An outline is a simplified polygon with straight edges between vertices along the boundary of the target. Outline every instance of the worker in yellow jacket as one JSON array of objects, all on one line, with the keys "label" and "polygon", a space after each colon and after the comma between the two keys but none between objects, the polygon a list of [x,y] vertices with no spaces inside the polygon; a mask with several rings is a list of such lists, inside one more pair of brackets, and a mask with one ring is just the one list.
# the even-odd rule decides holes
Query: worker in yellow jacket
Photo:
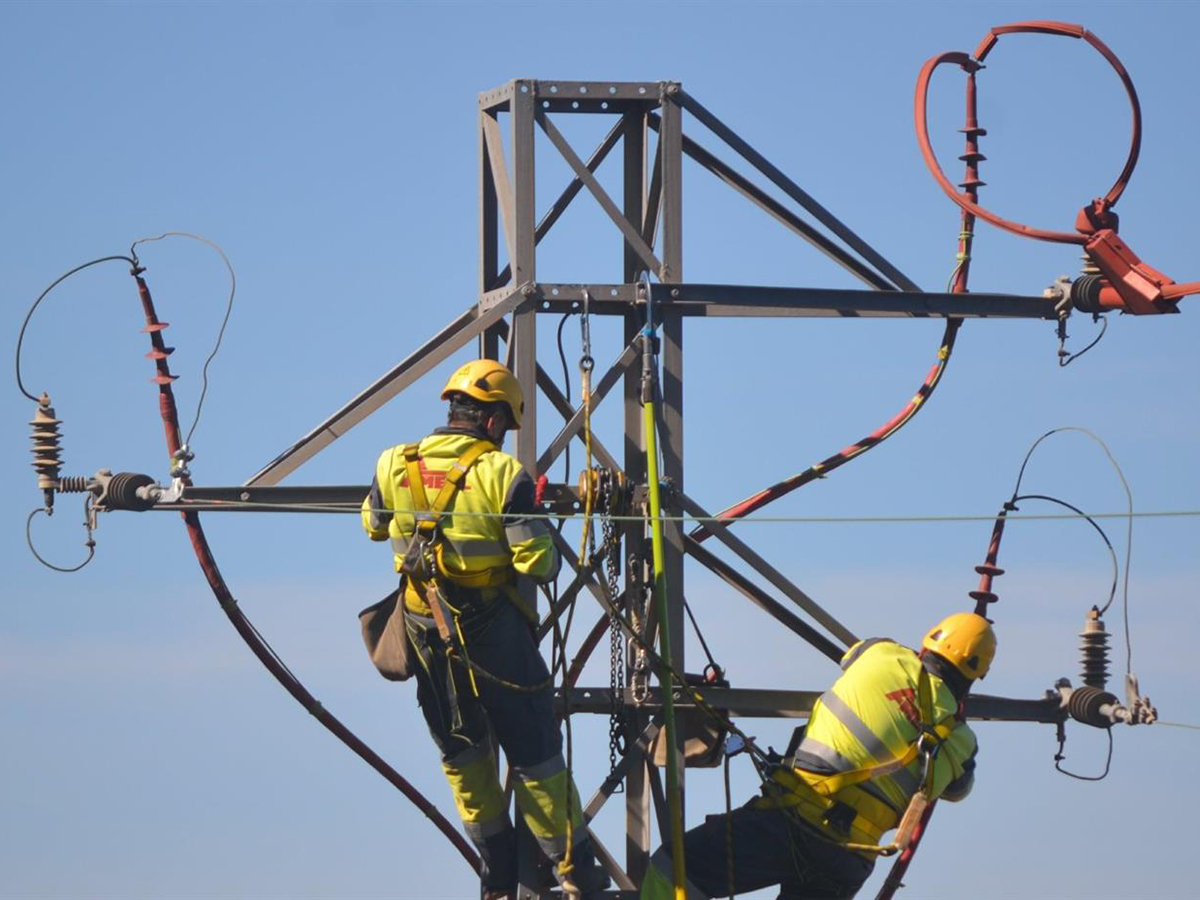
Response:
[{"label": "worker in yellow jacket", "polygon": [[[919,653],[887,639],[864,639],[850,648],[840,661],[844,673],[816,703],[809,720],[764,784],[763,795],[728,814],[712,816],[684,836],[688,900],[705,900],[780,885],[779,900],[852,898],[871,873],[884,835],[896,827],[918,790],[928,799],[962,800],[973,786],[977,738],[963,719],[962,704],[974,680],[985,676],[995,655],[996,637],[988,619],[970,612],[948,616],[926,635]],[[669,846],[655,853],[640,895],[645,900],[675,900]]]},{"label": "worker in yellow jacket", "polygon": [[516,459],[499,450],[508,428],[519,429],[524,406],[520,384],[506,367],[492,360],[475,360],[454,372],[441,395],[449,404],[448,424],[418,443],[399,445],[382,452],[361,516],[371,540],[392,542],[396,572],[402,573],[404,613],[419,703],[437,748],[466,832],[478,849],[484,865],[482,879],[486,899],[516,896],[515,839],[497,769],[495,739],[507,758],[518,808],[544,853],[557,864],[564,859],[569,830],[573,836],[570,873],[555,870],[586,897],[603,888],[606,878],[597,866],[582,820],[579,796],[565,766],[550,677],[534,636],[535,617],[514,587],[518,575],[546,584],[556,577],[561,562],[545,520],[536,517],[534,482]]}]

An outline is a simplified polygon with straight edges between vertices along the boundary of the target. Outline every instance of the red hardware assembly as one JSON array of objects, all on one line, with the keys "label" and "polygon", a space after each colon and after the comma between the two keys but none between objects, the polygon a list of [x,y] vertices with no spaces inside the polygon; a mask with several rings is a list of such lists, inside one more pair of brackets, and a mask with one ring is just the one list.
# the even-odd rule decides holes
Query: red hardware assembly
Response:
[{"label": "red hardware assembly", "polygon": [[[972,56],[962,52],[949,52],[933,57],[923,66],[916,85],[915,118],[917,138],[927,165],[944,192],[965,211],[1011,233],[1040,240],[1082,245],[1089,260],[1099,271],[1099,276],[1084,276],[1071,289],[1071,302],[1080,311],[1097,313],[1115,310],[1139,315],[1178,312],[1176,302],[1184,296],[1200,292],[1200,280],[1181,284],[1145,263],[1118,237],[1118,216],[1112,209],[1126,188],[1139,156],[1142,129],[1140,104],[1132,80],[1116,55],[1096,36],[1080,25],[1049,21],[1030,21],[995,27],[989,31]],[[929,140],[926,112],[928,89],[933,72],[943,64],[956,64],[968,74],[968,95],[973,103],[975,75],[1001,36],[1012,33],[1040,33],[1082,39],[1099,52],[1116,72],[1126,90],[1132,113],[1130,149],[1123,169],[1107,193],[1085,205],[1076,218],[1074,233],[1037,228],[1006,219],[980,206],[970,194],[957,192],[940,167]]]}]

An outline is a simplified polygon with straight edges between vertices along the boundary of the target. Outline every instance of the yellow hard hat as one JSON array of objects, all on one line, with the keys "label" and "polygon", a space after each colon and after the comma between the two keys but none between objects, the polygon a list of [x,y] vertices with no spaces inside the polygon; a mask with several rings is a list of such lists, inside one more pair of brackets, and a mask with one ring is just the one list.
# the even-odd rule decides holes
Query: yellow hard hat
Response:
[{"label": "yellow hard hat", "polygon": [[922,644],[923,649],[940,655],[952,664],[968,679],[981,679],[986,675],[994,659],[997,643],[995,632],[987,619],[975,613],[960,612],[949,615],[936,625],[925,637]]},{"label": "yellow hard hat", "polygon": [[497,361],[485,359],[468,362],[453,373],[442,392],[441,399],[446,400],[454,393],[461,393],[485,403],[503,402],[510,410],[513,430],[519,428],[523,411],[523,393],[519,382],[508,368]]}]

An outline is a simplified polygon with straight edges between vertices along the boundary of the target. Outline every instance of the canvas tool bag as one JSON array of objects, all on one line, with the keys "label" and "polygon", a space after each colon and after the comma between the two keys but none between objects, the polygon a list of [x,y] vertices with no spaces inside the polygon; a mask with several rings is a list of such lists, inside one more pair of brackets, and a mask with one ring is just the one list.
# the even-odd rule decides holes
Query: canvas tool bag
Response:
[{"label": "canvas tool bag", "polygon": [[361,611],[359,615],[363,640],[372,662],[383,677],[395,681],[405,681],[413,675],[413,669],[405,622],[405,604],[403,600],[404,582],[403,578],[399,587],[378,602]]},{"label": "canvas tool bag", "polygon": [[401,577],[400,585],[384,599],[359,613],[363,640],[371,660],[383,677],[395,681],[405,681],[413,675],[405,618],[404,594],[408,572],[420,572],[417,583],[426,577],[430,604],[442,638],[449,641],[450,636],[437,593],[434,577],[428,577],[425,553],[430,542],[437,546],[439,537],[437,525],[441,514],[446,510],[470,468],[483,454],[496,450],[495,444],[479,439],[456,461],[448,472],[442,488],[431,505],[427,497],[419,464],[419,444],[406,445],[404,451],[409,485],[418,524],[401,568],[407,573]]}]

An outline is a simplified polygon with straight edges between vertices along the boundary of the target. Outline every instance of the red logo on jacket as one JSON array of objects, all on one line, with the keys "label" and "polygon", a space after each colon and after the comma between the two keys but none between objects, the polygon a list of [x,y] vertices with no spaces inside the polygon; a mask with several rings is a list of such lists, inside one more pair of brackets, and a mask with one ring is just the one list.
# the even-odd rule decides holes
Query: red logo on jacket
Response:
[{"label": "red logo on jacket", "polygon": [[[422,476],[422,482],[426,488],[440,490],[444,485],[446,478],[446,472],[439,470],[430,470],[421,459],[418,463]],[[408,474],[403,472],[399,486],[408,487]],[[470,484],[464,481],[459,484],[459,490],[471,490]]]},{"label": "red logo on jacket", "polygon": [[907,687],[885,694],[886,698],[896,703],[899,707],[901,712],[914,727],[920,728],[921,724],[920,713],[915,701],[915,692],[913,688]]}]

